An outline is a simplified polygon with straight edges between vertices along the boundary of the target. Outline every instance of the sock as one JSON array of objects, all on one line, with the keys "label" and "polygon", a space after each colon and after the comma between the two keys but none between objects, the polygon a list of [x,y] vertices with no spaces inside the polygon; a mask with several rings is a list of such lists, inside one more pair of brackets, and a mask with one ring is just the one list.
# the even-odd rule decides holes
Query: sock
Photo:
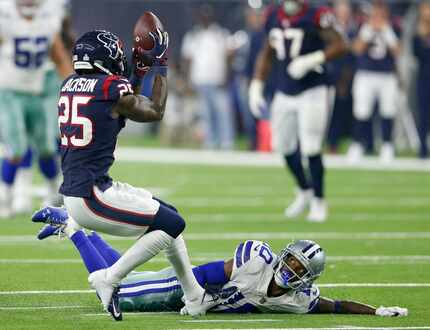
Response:
[{"label": "sock", "polygon": [[382,136],[383,142],[390,143],[392,142],[392,136],[393,124],[393,120],[391,119],[383,119],[381,120],[382,128]]},{"label": "sock", "polygon": [[301,154],[299,148],[292,154],[284,156],[285,160],[297,183],[301,190],[305,190],[309,189],[310,186],[307,179],[306,178],[303,167],[301,158]]},{"label": "sock", "polygon": [[29,148],[25,154],[23,158],[20,163],[20,167],[23,168],[30,168],[32,164],[32,158],[33,154],[31,149]]},{"label": "sock", "polygon": [[55,157],[47,157],[45,158],[40,158],[39,161],[39,167],[42,173],[46,178],[50,180],[55,178],[57,176],[58,172],[58,165],[56,160]]},{"label": "sock", "polygon": [[200,299],[204,291],[198,283],[193,273],[186,246],[182,235],[179,235],[166,249],[166,256],[172,265],[174,269],[178,279],[184,292],[185,299],[188,301],[192,301],[198,299]]},{"label": "sock", "polygon": [[87,237],[83,231],[76,231],[70,238],[79,252],[84,263],[89,273],[102,269],[109,267],[103,258]]},{"label": "sock", "polygon": [[225,263],[222,259],[221,261],[217,261],[201,265],[193,268],[193,272],[199,284],[203,287],[207,284],[210,285],[222,285],[226,284],[229,280],[225,275],[224,266]]},{"label": "sock", "polygon": [[2,181],[8,185],[12,185],[14,182],[17,170],[19,166],[19,164],[14,163],[6,159],[4,159],[2,163]]},{"label": "sock", "polygon": [[106,280],[112,284],[116,284],[134,269],[138,266],[149,260],[171,244],[174,239],[166,233],[160,230],[156,230],[145,234],[138,239],[121,257],[117,262],[108,268]]},{"label": "sock", "polygon": [[88,237],[89,239],[93,245],[103,257],[106,262],[109,266],[111,266],[120,259],[121,255],[120,253],[113,248],[105,241],[95,232],[92,232]]},{"label": "sock", "polygon": [[67,220],[67,224],[65,228],[64,229],[65,234],[70,238],[78,231],[80,231],[82,228],[74,219],[69,216],[69,217]]},{"label": "sock", "polygon": [[324,168],[321,154],[313,156],[309,156],[309,167],[312,179],[312,185],[314,192],[314,196],[318,198],[323,198],[324,196],[324,188],[323,184],[324,178]]},{"label": "sock", "polygon": [[354,127],[354,132],[353,137],[354,135],[354,140],[364,146],[368,146],[369,134],[369,121],[367,120],[356,120]]}]

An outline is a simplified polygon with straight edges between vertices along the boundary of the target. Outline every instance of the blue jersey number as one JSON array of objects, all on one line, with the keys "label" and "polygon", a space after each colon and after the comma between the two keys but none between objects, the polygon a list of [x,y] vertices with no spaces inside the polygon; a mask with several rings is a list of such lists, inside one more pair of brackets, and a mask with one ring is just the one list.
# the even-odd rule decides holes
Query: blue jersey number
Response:
[{"label": "blue jersey number", "polygon": [[15,49],[15,63],[17,67],[24,68],[39,68],[44,62],[48,54],[48,38],[44,37],[37,37],[33,38],[18,38],[14,39]]},{"label": "blue jersey number", "polygon": [[271,264],[271,263],[273,260],[273,256],[271,250],[267,246],[263,245],[260,249],[259,252],[259,256],[264,259],[264,260],[267,264]]}]

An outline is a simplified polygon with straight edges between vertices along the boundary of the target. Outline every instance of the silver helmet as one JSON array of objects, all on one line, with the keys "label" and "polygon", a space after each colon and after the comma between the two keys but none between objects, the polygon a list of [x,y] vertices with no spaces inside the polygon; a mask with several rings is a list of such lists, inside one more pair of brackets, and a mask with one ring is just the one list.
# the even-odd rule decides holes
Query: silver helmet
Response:
[{"label": "silver helmet", "polygon": [[[282,250],[278,257],[278,262],[275,266],[275,283],[282,288],[298,290],[309,286],[320,276],[324,269],[325,263],[325,253],[319,245],[313,241],[309,240],[299,240],[289,244],[286,248]],[[298,274],[288,265],[287,261],[290,256],[294,257],[303,265],[304,269],[302,273]]]}]

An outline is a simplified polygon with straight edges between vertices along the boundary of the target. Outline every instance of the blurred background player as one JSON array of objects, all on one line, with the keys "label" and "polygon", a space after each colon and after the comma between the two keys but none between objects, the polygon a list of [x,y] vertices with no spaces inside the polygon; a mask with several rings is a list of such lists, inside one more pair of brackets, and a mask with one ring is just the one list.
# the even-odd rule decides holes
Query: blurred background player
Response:
[{"label": "blurred background player", "polygon": [[419,15],[416,33],[413,40],[413,52],[417,59],[418,63],[417,89],[418,121],[418,128],[420,143],[419,158],[428,158],[428,148],[427,139],[430,122],[430,95],[429,91],[430,81],[430,2],[424,0],[419,7]]},{"label": "blurred background player", "polygon": [[[214,296],[218,298],[218,304],[210,309],[211,312],[226,313],[290,313],[298,314],[315,313],[364,314],[382,316],[407,316],[407,309],[398,307],[375,307],[352,301],[336,301],[320,296],[320,290],[315,282],[323,273],[325,266],[325,252],[317,243],[307,240],[300,240],[290,243],[277,256],[267,243],[255,240],[248,240],[237,245],[232,259],[211,262],[193,268],[193,273],[198,283]],[[134,272],[121,281],[119,289],[119,305],[123,311],[144,312],[156,312],[179,311],[183,305],[182,299],[183,293],[172,268],[167,268],[156,272]],[[94,264],[109,266],[113,264],[122,256],[95,232],[87,235],[82,231],[75,232],[71,235],[64,225],[48,225],[44,226],[38,235],[39,240],[65,232],[80,253],[88,271],[91,272]],[[46,208],[34,213],[32,222],[47,222],[50,218],[61,218],[65,221],[68,216],[64,209],[54,208]],[[90,256],[87,251],[93,251]]]},{"label": "blurred background player", "polygon": [[[57,108],[58,94],[61,83],[61,79],[59,76],[54,64],[49,57],[45,65],[46,70],[43,91],[43,106],[47,112],[52,111],[52,116],[47,117],[47,133],[49,139],[59,140],[59,133],[57,119]],[[30,147],[23,158],[17,171],[14,186],[13,210],[15,214],[24,213],[29,213],[32,209],[32,200],[31,195],[33,191],[29,189],[32,185],[32,168],[33,152]],[[41,4],[42,8],[56,13],[61,23],[61,28],[60,35],[67,51],[67,55],[71,58],[71,50],[75,40],[75,36],[71,26],[70,5],[69,0],[44,0]],[[48,192],[42,203],[44,205],[62,205],[62,198],[59,193]],[[56,177],[59,182],[60,175]]]},{"label": "blurred background player", "polygon": [[396,99],[397,101],[398,81],[396,75],[396,60],[400,53],[400,44],[397,36],[390,21],[390,12],[388,7],[382,0],[377,0],[372,3],[368,19],[361,27],[352,48],[357,56],[357,70],[353,83],[353,112],[355,120],[355,140],[348,150],[348,160],[353,163],[360,161],[364,153],[363,143],[368,137],[369,127],[376,100],[378,104],[382,127],[382,144],[380,150],[380,160],[385,163],[389,163],[395,157],[395,151],[393,143],[393,124],[397,110]]},{"label": "blurred background player", "polygon": [[71,63],[59,34],[61,23],[57,15],[48,8],[43,6],[43,0],[17,0],[1,2],[0,7],[0,43],[0,68],[2,72],[0,79],[0,116],[2,140],[5,145],[5,158],[2,164],[2,178],[4,191],[0,207],[0,217],[9,217],[13,212],[13,186],[17,170],[30,145],[34,147],[39,159],[40,170],[47,180],[49,196],[58,196],[58,185],[57,181],[58,167],[55,157],[57,145],[58,128],[54,130],[56,117],[52,109],[44,104],[43,92],[47,60],[49,56],[55,64],[60,76],[67,77],[72,71]]},{"label": "blurred background player", "polygon": [[[343,38],[334,28],[334,15],[325,7],[317,8],[311,7],[307,2],[299,0],[285,0],[269,12],[265,27],[267,38],[257,60],[254,78],[251,82],[249,93],[250,107],[255,116],[259,117],[266,106],[263,94],[264,84],[270,69],[274,65],[278,71],[277,90],[271,105],[272,139],[273,148],[284,156],[287,165],[294,177],[299,188],[295,199],[285,211],[285,216],[289,218],[297,217],[310,206],[310,211],[307,217],[309,221],[321,222],[327,219],[327,206],[324,196],[324,168],[322,160],[322,146],[329,114],[328,76],[324,67],[324,63],[346,54],[347,46]],[[307,158],[311,179],[308,179],[302,164],[302,154]]]},{"label": "blurred background player", "polygon": [[212,6],[205,5],[198,8],[197,15],[198,24],[191,30],[185,34],[183,41],[181,50],[184,66],[183,66],[189,81],[197,93],[200,100],[200,114],[202,122],[204,135],[203,142],[205,148],[214,149],[224,149],[229,150],[234,148],[234,118],[226,89],[228,80],[228,72],[232,54],[229,48],[228,40],[229,35],[228,31],[218,24],[215,20]]},{"label": "blurred background player", "polygon": [[[333,104],[333,108],[328,129],[328,137],[327,137],[329,149],[331,153],[338,153],[341,138],[349,138],[352,125],[352,82],[354,74],[355,64],[355,58],[350,50],[347,55],[329,63],[329,67],[331,78],[335,88],[335,96]],[[356,34],[356,24],[354,20],[352,7],[349,0],[336,0],[333,4],[333,11],[335,15],[338,28],[349,42]]]}]

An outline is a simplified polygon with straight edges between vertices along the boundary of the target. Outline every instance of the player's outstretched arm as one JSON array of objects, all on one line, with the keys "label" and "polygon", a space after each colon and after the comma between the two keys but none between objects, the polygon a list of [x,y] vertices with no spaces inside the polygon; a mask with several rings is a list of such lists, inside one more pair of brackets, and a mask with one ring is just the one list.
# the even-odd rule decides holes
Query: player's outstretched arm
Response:
[{"label": "player's outstretched arm", "polygon": [[332,300],[327,298],[321,297],[317,305],[313,311],[313,313],[326,313],[349,314],[362,314],[366,315],[387,316],[393,317],[398,316],[407,316],[408,312],[407,308],[395,307],[384,307],[382,306],[378,308],[358,302],[353,301],[337,300]]},{"label": "player's outstretched arm", "polygon": [[260,118],[262,114],[263,109],[267,108],[266,101],[263,94],[265,82],[268,76],[271,69],[274,55],[274,50],[270,45],[267,39],[263,47],[258,55],[255,66],[254,76],[250,83],[249,90],[249,106],[251,111],[256,118]]},{"label": "player's outstretched arm", "polygon": [[57,34],[54,38],[50,51],[50,56],[56,66],[58,74],[64,79],[73,73],[73,67],[71,62],[70,57],[59,34]]},{"label": "player's outstretched arm", "polygon": [[152,97],[150,98],[140,95],[128,95],[121,97],[112,111],[112,112],[123,116],[131,120],[138,122],[153,122],[162,120],[166,106],[167,96],[167,78],[157,73],[155,77],[152,92]]}]

